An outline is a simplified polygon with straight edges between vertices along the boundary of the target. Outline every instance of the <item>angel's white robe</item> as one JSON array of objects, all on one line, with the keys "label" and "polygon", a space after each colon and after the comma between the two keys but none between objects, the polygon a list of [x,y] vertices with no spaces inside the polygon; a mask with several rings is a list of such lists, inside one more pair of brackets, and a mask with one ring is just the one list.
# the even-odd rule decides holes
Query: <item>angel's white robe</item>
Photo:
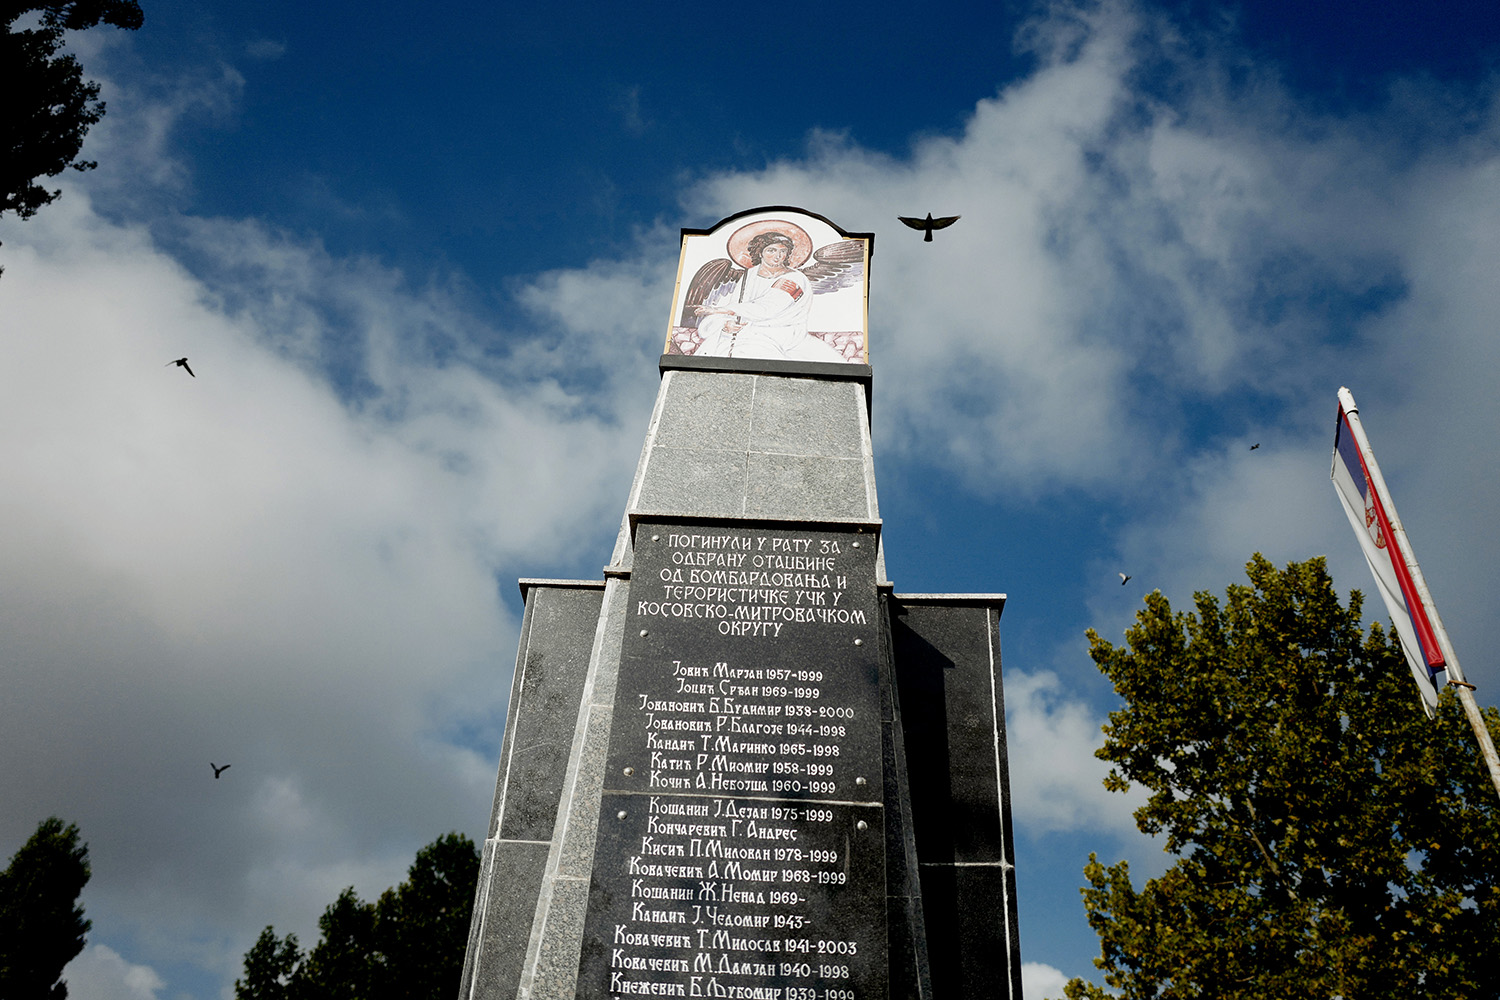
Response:
[{"label": "angel's white robe", "polygon": [[[745,272],[737,285],[718,305],[735,309],[733,316],[717,313],[704,316],[697,326],[703,340],[695,356],[731,357],[844,363],[845,359],[828,344],[808,332],[808,318],[814,298],[808,278],[800,270],[790,269],[769,277],[760,275],[760,266],[754,266]],[[731,322],[744,325],[736,331],[725,328]]]}]

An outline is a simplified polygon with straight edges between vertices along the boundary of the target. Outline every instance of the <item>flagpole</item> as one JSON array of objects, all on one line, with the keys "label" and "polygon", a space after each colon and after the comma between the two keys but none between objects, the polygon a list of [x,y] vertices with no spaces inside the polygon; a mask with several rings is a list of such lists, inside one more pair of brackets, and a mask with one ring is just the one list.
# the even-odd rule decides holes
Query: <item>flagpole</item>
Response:
[{"label": "flagpole", "polygon": [[1405,565],[1444,657],[1449,686],[1453,686],[1473,731],[1496,793],[1500,797],[1500,757],[1472,693],[1475,687],[1467,682],[1418,563],[1415,558],[1393,502],[1389,502],[1390,494],[1364,431],[1352,393],[1345,387],[1341,387],[1338,394],[1349,426],[1359,447],[1372,488],[1381,499],[1396,551]]},{"label": "flagpole", "polygon": [[1449,682],[1457,688],[1457,696],[1464,709],[1474,732],[1487,766],[1492,783],[1496,787],[1497,796],[1500,796],[1500,759],[1470,688],[1466,682]]},{"label": "flagpole", "polygon": [[1500,797],[1500,757],[1473,694],[1474,686],[1466,681],[1445,627],[1428,591],[1419,568],[1412,559],[1413,577],[1444,655],[1448,671],[1448,685],[1454,688],[1474,733],[1496,792]]}]

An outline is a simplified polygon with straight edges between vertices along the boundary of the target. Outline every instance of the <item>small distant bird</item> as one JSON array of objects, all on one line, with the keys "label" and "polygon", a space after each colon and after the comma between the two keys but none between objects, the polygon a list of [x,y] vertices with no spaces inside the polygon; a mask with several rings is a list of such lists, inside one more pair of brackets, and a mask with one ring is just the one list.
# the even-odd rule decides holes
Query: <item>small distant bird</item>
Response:
[{"label": "small distant bird", "polygon": [[222,767],[210,762],[210,766],[214,771],[214,778],[218,780],[222,772],[230,768],[232,765],[227,764],[222,766]]},{"label": "small distant bird", "polygon": [[1260,447],[1260,443],[1256,443],[1250,447],[1250,450],[1255,450],[1259,448]]},{"label": "small distant bird", "polygon": [[1118,574],[1121,578],[1121,583],[1123,587],[1132,577],[1121,572]]},{"label": "small distant bird", "polygon": [[169,362],[164,366],[169,366],[176,365],[184,368],[190,376],[196,377],[189,366],[187,357],[183,357],[174,361]]},{"label": "small distant bird", "polygon": [[931,242],[933,230],[946,228],[959,220],[960,216],[945,217],[934,219],[929,211],[925,219],[906,217],[898,217],[899,220],[912,229],[924,231],[924,242]]}]

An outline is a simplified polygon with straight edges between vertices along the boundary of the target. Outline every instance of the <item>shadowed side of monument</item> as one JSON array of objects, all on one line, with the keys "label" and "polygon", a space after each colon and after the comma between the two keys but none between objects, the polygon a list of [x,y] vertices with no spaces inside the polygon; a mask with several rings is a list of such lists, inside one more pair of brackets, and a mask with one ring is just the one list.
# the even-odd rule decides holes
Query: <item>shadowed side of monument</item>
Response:
[{"label": "shadowed side of monument", "polygon": [[938,997],[1020,997],[1020,953],[998,623],[1006,597],[997,595],[894,595],[891,601],[893,641],[918,861],[934,993]]}]

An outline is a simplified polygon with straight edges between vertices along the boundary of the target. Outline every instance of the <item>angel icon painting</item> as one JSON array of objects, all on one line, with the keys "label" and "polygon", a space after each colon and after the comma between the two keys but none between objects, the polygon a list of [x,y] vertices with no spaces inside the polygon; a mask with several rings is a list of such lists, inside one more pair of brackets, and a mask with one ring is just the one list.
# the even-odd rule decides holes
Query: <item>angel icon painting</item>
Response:
[{"label": "angel icon painting", "polygon": [[[673,322],[666,353],[711,357],[867,364],[865,337],[865,281],[871,238],[864,234],[846,234],[819,217],[791,209],[770,209],[734,216],[705,233],[685,233]],[[694,265],[693,277],[684,291],[681,278]],[[733,225],[726,240],[718,235]],[[814,232],[822,243],[816,250]],[[720,245],[727,256],[714,253]]]}]

